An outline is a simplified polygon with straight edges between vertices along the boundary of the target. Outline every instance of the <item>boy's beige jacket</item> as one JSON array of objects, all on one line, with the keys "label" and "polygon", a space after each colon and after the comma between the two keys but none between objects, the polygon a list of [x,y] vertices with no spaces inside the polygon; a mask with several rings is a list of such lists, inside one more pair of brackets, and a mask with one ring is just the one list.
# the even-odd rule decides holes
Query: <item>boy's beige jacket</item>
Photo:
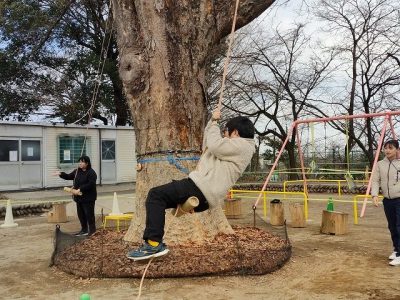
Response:
[{"label": "boy's beige jacket", "polygon": [[225,197],[229,189],[233,186],[249,164],[255,150],[255,142],[253,139],[237,138],[224,138],[221,136],[220,127],[214,122],[209,121],[205,129],[203,144],[204,153],[202,155],[195,171],[191,172],[189,176],[204,195],[209,203],[210,207],[214,207],[218,205],[222,205]]}]

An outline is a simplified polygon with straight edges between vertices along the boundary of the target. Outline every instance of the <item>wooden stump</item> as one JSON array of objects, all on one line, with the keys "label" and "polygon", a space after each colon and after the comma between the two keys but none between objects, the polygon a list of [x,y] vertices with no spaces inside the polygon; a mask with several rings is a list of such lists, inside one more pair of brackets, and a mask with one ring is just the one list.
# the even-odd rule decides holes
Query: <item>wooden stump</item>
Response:
[{"label": "wooden stump", "polygon": [[331,211],[323,210],[322,216],[322,220],[320,232],[322,233],[329,234],[341,235],[346,234],[348,230],[347,226],[348,220],[348,214],[343,212]]},{"label": "wooden stump", "polygon": [[270,224],[276,226],[280,226],[284,225],[284,209],[283,202],[275,202],[271,201],[270,206]]},{"label": "wooden stump", "polygon": [[236,199],[226,199],[225,202],[224,208],[226,217],[234,219],[239,218],[242,216],[241,201],[240,197]]},{"label": "wooden stump", "polygon": [[61,203],[59,204],[53,204],[52,210],[48,212],[48,222],[51,223],[62,223],[67,222],[66,208],[66,204],[65,203]]},{"label": "wooden stump", "polygon": [[290,203],[289,205],[289,209],[291,217],[291,227],[297,228],[301,228],[306,227],[306,225],[304,213],[304,207],[302,204],[298,203]]}]

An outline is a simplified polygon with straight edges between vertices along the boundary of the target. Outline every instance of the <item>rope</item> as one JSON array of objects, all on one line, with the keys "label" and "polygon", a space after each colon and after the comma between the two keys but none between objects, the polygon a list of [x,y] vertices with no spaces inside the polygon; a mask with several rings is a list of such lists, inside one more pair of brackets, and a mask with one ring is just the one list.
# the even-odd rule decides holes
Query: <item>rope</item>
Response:
[{"label": "rope", "polygon": [[[145,269],[140,282],[138,296],[137,294],[136,300],[139,300],[141,296],[142,288],[145,276],[150,265],[154,258],[153,256],[149,261]],[[166,234],[169,229],[172,222],[170,222],[168,226],[167,225],[164,232],[164,236]],[[179,211],[179,209],[176,209],[174,216],[175,218],[178,213]]]},{"label": "rope", "polygon": [[142,288],[145,276],[145,274],[146,274],[149,267],[154,258],[154,257],[150,259],[145,269],[140,282],[138,295],[137,295],[136,299],[139,300],[141,296]]},{"label": "rope", "polygon": [[91,101],[91,105],[88,110],[80,119],[79,119],[72,123],[75,124],[80,121],[87,115],[88,115],[88,127],[91,120],[91,117],[94,109],[98,94],[101,84],[101,79],[104,72],[104,69],[105,63],[107,59],[107,52],[109,48],[112,35],[113,26],[113,22],[111,22],[111,27],[109,31],[110,32],[109,37],[106,48],[104,48],[107,33],[109,25],[111,19],[110,16],[111,11],[112,0],[110,0],[109,5],[109,13],[105,28],[104,35],[102,42],[101,48],[100,57],[97,69],[97,78],[95,79],[95,83],[94,90]]},{"label": "rope", "polygon": [[[92,117],[93,112],[96,102],[101,83],[101,80],[104,70],[105,63],[107,59],[107,55],[106,53],[110,45],[111,38],[112,34],[113,22],[111,25],[110,33],[106,49],[104,49],[105,42],[110,20],[110,14],[111,10],[112,0],[110,0],[109,5],[109,13],[105,28],[104,35],[102,42],[101,49],[100,58],[97,71],[98,75],[97,76],[96,83],[94,88],[93,95],[91,100],[91,104],[88,111],[79,119],[72,123],[75,124],[81,120],[87,115],[88,117],[88,121],[86,127],[85,135],[81,150],[80,157],[82,157],[84,149],[86,144],[88,133],[89,127]],[[76,170],[74,180],[73,178],[73,183],[75,186],[75,180],[77,176],[79,167],[79,161],[78,166]]]},{"label": "rope", "polygon": [[346,125],[345,129],[346,133],[346,157],[347,171],[345,175],[345,178],[347,182],[349,189],[352,191],[356,188],[353,176],[351,175],[350,168],[350,150],[349,139],[350,141],[349,134],[349,121],[350,120],[346,119]]},{"label": "rope", "polygon": [[312,161],[316,162],[315,161],[316,152],[315,141],[315,136],[314,123],[312,123],[310,124],[311,134],[311,139],[312,155]]},{"label": "rope", "polygon": [[232,25],[230,36],[230,40],[228,45],[227,56],[224,65],[223,75],[222,79],[220,97],[219,95],[219,100],[217,108],[218,111],[221,111],[222,102],[225,85],[226,78],[228,65],[230,61],[231,49],[234,39],[234,33],[236,25],[237,15],[237,13],[239,5],[240,0],[236,0],[235,9]]},{"label": "rope", "polygon": [[350,173],[349,155],[349,127],[348,129],[349,125],[349,121],[346,118],[346,125],[345,129],[346,135],[346,160],[347,168],[347,172]]}]

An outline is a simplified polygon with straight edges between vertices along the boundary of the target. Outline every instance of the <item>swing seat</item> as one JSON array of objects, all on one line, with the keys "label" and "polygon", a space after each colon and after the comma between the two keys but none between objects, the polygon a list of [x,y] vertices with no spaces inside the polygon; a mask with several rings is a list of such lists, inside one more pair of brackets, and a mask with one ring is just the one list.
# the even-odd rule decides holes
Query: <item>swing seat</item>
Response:
[{"label": "swing seat", "polygon": [[347,182],[348,187],[351,192],[355,192],[356,188],[356,184],[354,180],[354,179],[350,173],[346,173],[348,174],[345,174],[345,179]]},{"label": "swing seat", "polygon": [[318,173],[319,169],[315,161],[314,160],[310,162],[310,166],[308,170],[308,173],[312,175],[314,175],[315,178],[317,178],[319,174]]}]

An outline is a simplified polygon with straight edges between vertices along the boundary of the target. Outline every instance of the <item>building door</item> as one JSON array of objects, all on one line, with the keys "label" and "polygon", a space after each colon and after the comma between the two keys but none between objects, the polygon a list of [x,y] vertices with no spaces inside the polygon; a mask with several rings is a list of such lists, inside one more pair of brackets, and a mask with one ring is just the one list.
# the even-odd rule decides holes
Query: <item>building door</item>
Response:
[{"label": "building door", "polygon": [[17,190],[23,188],[39,188],[43,187],[42,172],[41,149],[41,140],[11,139],[0,139],[0,190]]},{"label": "building door", "polygon": [[116,153],[115,140],[105,139],[101,141],[101,182],[104,183],[115,183],[117,182],[116,163],[115,159],[116,157]]},{"label": "building door", "polygon": [[41,144],[40,140],[26,140],[22,139],[20,142],[20,150],[20,188],[42,188],[42,172],[41,149]]},{"label": "building door", "polygon": [[0,190],[19,190],[19,139],[1,139],[0,142]]}]

